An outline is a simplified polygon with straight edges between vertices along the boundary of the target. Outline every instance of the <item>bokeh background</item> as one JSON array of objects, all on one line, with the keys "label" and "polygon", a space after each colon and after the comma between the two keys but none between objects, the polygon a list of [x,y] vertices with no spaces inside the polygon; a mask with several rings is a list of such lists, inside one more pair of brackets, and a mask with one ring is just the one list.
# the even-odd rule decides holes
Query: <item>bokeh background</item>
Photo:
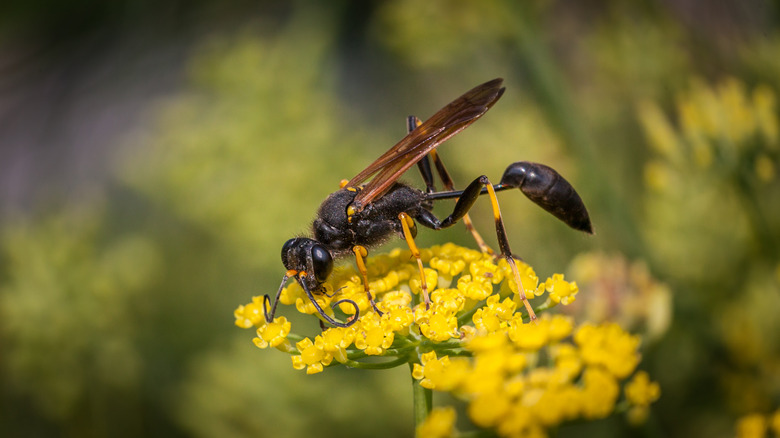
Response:
[{"label": "bokeh background", "polygon": [[[8,437],[233,436],[408,436],[412,434],[411,386],[408,369],[372,372],[334,368],[313,377],[292,369],[288,355],[253,347],[253,333],[233,326],[232,311],[256,295],[275,291],[283,271],[278,254],[285,239],[306,232],[319,201],[405,135],[405,116],[426,117],[476,84],[504,76],[507,93],[485,117],[440,149],[456,182],[462,185],[483,173],[496,181],[509,163],[522,159],[554,166],[576,186],[590,210],[597,234],[591,237],[575,233],[514,192],[500,196],[512,247],[544,277],[562,271],[581,285],[578,306],[570,308],[579,321],[615,320],[645,336],[642,364],[664,391],[645,426],[635,429],[622,416],[561,428],[559,436],[734,436],[739,418],[750,413],[768,414],[780,407],[780,207],[778,105],[780,86],[780,5],[775,1],[429,1],[170,1],[36,1],[0,4],[0,430]],[[420,231],[422,246],[450,241],[475,245],[459,225],[443,232]],[[473,217],[485,237],[495,246],[488,204],[476,204]],[[405,180],[419,184],[419,177],[410,171]]]}]

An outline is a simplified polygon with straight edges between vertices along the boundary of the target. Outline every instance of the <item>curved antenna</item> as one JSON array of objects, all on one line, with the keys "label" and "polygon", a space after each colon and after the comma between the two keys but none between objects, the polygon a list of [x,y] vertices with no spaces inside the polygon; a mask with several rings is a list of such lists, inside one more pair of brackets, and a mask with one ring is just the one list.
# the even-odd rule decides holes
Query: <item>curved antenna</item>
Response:
[{"label": "curved antenna", "polygon": [[275,296],[274,302],[272,307],[269,313],[268,303],[270,302],[270,298],[268,294],[265,294],[263,298],[263,307],[266,323],[270,323],[274,320],[274,316],[278,305],[280,296],[285,284],[290,276],[288,273],[285,273],[279,288]]},{"label": "curved antenna", "polygon": [[[355,311],[354,319],[347,323],[341,323],[335,320],[325,313],[303,281],[299,281],[299,283],[318,312],[325,321],[337,327],[345,328],[351,326],[358,320],[360,312],[358,306],[353,300],[347,299],[343,299],[332,303],[331,307],[335,307],[342,303],[349,303],[354,307]],[[275,296],[273,304],[269,311],[270,296],[265,294],[263,298],[263,306],[265,319],[267,323],[271,323],[274,319],[275,314],[281,293],[287,281],[291,276],[285,273],[279,288]]]},{"label": "curved antenna", "polygon": [[325,313],[316,300],[313,295],[305,284],[305,282],[299,281],[299,282],[309,298],[311,302],[317,310],[321,317],[327,322],[334,326],[344,328],[349,327],[357,321],[359,316],[359,307],[353,300],[345,299],[340,300],[332,304],[332,308],[342,303],[346,302],[352,305],[355,310],[355,315],[353,319],[346,323],[341,323],[335,320]]}]

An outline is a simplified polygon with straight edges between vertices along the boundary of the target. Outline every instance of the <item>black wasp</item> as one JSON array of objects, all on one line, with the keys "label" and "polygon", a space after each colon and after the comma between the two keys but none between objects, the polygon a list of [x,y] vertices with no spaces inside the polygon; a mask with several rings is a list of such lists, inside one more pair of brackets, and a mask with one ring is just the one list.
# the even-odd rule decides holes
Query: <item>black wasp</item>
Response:
[{"label": "black wasp", "polygon": [[[494,185],[483,174],[461,191],[454,190],[452,181],[436,151],[437,146],[467,127],[488,111],[503,94],[502,79],[498,78],[475,87],[440,110],[422,124],[416,117],[409,117],[408,134],[379,158],[333,193],[321,205],[313,223],[312,238],[298,237],[288,240],[282,248],[281,260],[287,269],[270,310],[268,294],[264,298],[264,309],[267,322],[273,320],[281,291],[289,278],[294,277],[306,293],[323,319],[334,326],[346,327],[355,323],[359,315],[358,305],[353,300],[341,300],[331,305],[350,303],[355,309],[355,316],[347,323],[338,322],[325,313],[312,294],[324,292],[323,284],[331,273],[335,259],[354,253],[369,301],[375,310],[380,313],[368,288],[367,272],[364,262],[368,247],[376,246],[396,234],[406,240],[420,268],[423,295],[427,306],[429,300],[419,253],[413,239],[417,232],[415,222],[435,230],[447,228],[462,219],[483,251],[492,252],[471,225],[467,213],[480,195],[488,194],[491,199],[500,251],[511,267],[522,299],[532,321],[536,317],[522,290],[519,273],[507,239],[495,192],[518,187],[529,199],[573,228],[592,234],[589,215],[580,197],[569,183],[553,169],[541,164],[522,161],[511,164],[504,173],[499,183]],[[414,164],[418,165],[426,185],[425,192],[396,181]],[[433,202],[441,199],[457,199],[453,212],[441,221],[432,212]],[[431,159],[447,191],[435,192]]]}]

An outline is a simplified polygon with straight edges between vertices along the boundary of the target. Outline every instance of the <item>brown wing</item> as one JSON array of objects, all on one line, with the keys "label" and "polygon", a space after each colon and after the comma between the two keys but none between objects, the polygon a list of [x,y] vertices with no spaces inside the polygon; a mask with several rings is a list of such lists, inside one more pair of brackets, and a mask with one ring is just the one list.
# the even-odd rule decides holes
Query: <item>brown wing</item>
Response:
[{"label": "brown wing", "polygon": [[440,144],[467,127],[491,108],[504,92],[502,85],[503,79],[497,78],[472,89],[440,110],[405,137],[347,183],[347,187],[356,187],[372,175],[377,174],[357,195],[352,205],[360,212],[365,206],[384,194],[402,174]]}]

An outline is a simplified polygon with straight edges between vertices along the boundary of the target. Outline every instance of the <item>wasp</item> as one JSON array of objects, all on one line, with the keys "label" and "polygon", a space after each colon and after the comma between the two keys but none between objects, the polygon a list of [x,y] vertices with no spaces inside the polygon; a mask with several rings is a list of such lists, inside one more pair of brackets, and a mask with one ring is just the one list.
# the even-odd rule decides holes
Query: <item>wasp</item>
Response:
[{"label": "wasp", "polygon": [[[521,161],[509,165],[498,184],[492,184],[485,175],[479,176],[463,190],[454,190],[454,184],[437,152],[438,146],[473,123],[487,112],[504,94],[503,79],[498,78],[475,87],[447,105],[423,122],[413,116],[408,117],[407,135],[352,179],[342,182],[339,190],[329,195],[320,206],[312,225],[311,237],[294,237],[282,246],[281,258],[286,270],[272,306],[268,295],[264,296],[263,304],[266,322],[273,321],[281,292],[289,279],[294,278],[301,286],[323,319],[334,326],[347,327],[355,323],[359,316],[359,307],[354,301],[346,299],[332,303],[333,307],[346,302],[354,308],[354,316],[347,322],[339,322],[327,314],[316,301],[313,294],[326,293],[323,285],[333,269],[334,261],[350,255],[355,255],[358,269],[362,275],[364,288],[373,309],[380,314],[369,288],[365,261],[367,249],[380,244],[395,236],[405,239],[420,270],[422,295],[426,305],[430,304],[420,253],[414,242],[417,232],[416,224],[435,230],[447,228],[462,220],[482,251],[507,259],[520,295],[532,321],[537,319],[523,291],[519,271],[509,244],[499,207],[496,192],[517,187],[532,201],[574,229],[593,234],[592,225],[585,205],[571,184],[553,169],[543,164]],[[467,213],[481,195],[488,195],[492,206],[500,255],[494,254],[474,228]],[[427,189],[421,190],[398,181],[399,177],[417,163]],[[456,199],[452,214],[440,220],[432,212],[434,202],[443,199]],[[431,160],[446,190],[436,192]]]}]

